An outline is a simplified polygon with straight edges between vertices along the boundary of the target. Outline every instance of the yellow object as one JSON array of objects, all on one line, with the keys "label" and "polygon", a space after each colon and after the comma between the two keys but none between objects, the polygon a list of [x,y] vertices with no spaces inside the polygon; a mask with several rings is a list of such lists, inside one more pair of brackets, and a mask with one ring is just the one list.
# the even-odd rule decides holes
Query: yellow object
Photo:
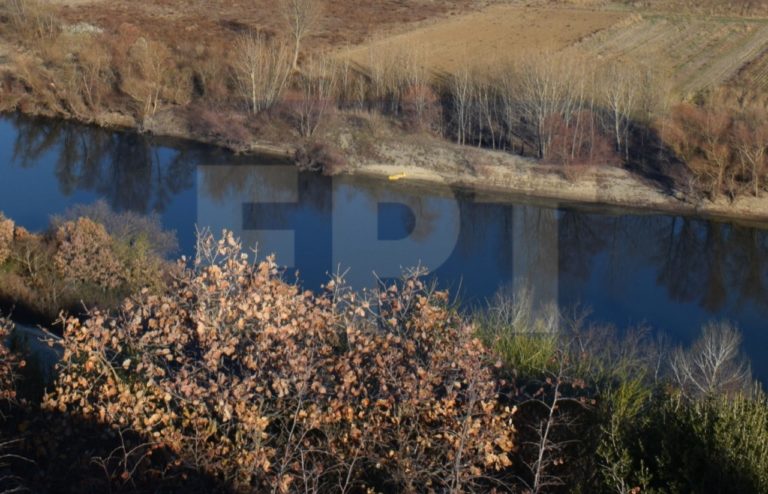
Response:
[{"label": "yellow object", "polygon": [[388,177],[390,181],[397,181],[406,177],[406,174],[404,173],[399,173],[401,174],[391,175]]}]

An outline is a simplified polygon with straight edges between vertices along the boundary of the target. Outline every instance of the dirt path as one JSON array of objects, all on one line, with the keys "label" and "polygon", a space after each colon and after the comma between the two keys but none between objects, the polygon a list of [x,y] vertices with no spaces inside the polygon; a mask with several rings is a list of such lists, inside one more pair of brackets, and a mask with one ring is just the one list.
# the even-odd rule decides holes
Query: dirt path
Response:
[{"label": "dirt path", "polygon": [[489,66],[500,60],[513,59],[538,52],[558,51],[594,33],[612,26],[629,15],[621,12],[609,12],[581,9],[533,8],[505,5],[494,5],[481,11],[447,19],[428,26],[380,40],[373,41],[348,50],[344,54],[363,66],[367,65],[371,51],[382,49],[422,51],[432,70],[450,72],[468,63]]}]

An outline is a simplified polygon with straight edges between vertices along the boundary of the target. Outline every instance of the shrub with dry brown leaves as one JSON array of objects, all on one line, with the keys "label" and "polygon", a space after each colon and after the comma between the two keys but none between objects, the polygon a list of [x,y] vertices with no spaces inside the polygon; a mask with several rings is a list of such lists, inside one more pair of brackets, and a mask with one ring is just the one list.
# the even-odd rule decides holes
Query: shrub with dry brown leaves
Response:
[{"label": "shrub with dry brown leaves", "polygon": [[12,220],[8,219],[0,212],[0,265],[6,262],[10,256],[11,252],[11,245],[13,241],[14,229],[14,223]]},{"label": "shrub with dry brown leaves", "polygon": [[[80,214],[91,213],[96,219],[84,217],[67,221],[63,218],[54,218],[50,230],[43,234],[30,233],[8,220],[0,220],[0,256],[5,257],[3,267],[0,271],[0,303],[6,310],[13,308],[15,313],[47,324],[57,319],[60,311],[79,312],[82,306],[108,308],[117,307],[124,297],[146,287],[153,291],[165,290],[165,275],[175,265],[162,258],[165,247],[172,244],[173,235],[162,231],[150,220],[139,220],[130,213],[112,213],[100,206],[93,208],[78,208],[74,212]],[[107,226],[103,226],[99,221],[105,221]]]},{"label": "shrub with dry brown leaves", "polygon": [[112,239],[103,226],[87,218],[80,218],[75,221],[65,223],[58,227],[54,234],[56,245],[56,253],[53,260],[56,268],[63,277],[85,283],[92,283],[106,290],[117,288],[123,281],[121,274],[123,267],[112,249]]},{"label": "shrub with dry brown leaves", "polygon": [[13,327],[10,321],[0,316],[0,403],[4,404],[15,400],[16,396],[16,371],[20,363],[15,355],[11,353],[6,344]]},{"label": "shrub with dry brown leaves", "polygon": [[748,194],[758,197],[768,189],[768,127],[766,110],[754,109],[746,110],[738,107],[725,100],[727,93],[713,98],[702,105],[682,104],[674,106],[669,117],[661,121],[660,125],[665,129],[664,141],[688,167],[690,174],[690,186],[693,191],[713,199],[725,195],[731,199]]},{"label": "shrub with dry brown leaves", "polygon": [[175,452],[186,466],[216,475],[241,490],[283,492],[347,492],[365,485],[407,492],[488,490],[502,485],[514,445],[513,410],[505,405],[489,354],[474,336],[474,330],[447,305],[447,295],[432,292],[417,278],[409,277],[368,297],[343,289],[338,281],[331,282],[322,294],[312,294],[282,280],[273,258],[253,265],[230,233],[217,242],[209,234],[200,238],[195,266],[184,270],[166,296],[142,294],[126,300],[117,316],[94,311],[87,320],[67,320],[57,386],[44,400],[47,408],[99,421],[119,430],[131,430]]}]

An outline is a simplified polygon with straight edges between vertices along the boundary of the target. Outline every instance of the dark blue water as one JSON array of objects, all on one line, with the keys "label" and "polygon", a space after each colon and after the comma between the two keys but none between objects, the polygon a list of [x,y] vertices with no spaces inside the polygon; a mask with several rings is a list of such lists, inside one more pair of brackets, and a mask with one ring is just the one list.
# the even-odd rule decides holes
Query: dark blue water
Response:
[{"label": "dark blue water", "polygon": [[482,302],[503,287],[529,286],[540,298],[568,307],[578,304],[592,309],[592,319],[622,327],[645,324],[682,342],[690,342],[707,320],[728,319],[739,324],[757,376],[768,377],[768,360],[762,357],[768,346],[768,230],[755,226],[665,215],[598,211],[486,200],[474,193],[442,187],[414,188],[406,183],[374,181],[351,177],[331,178],[299,173],[288,163],[272,158],[239,157],[206,146],[106,131],[60,122],[38,121],[9,116],[0,119],[0,211],[31,230],[45,229],[51,215],[60,214],[70,206],[104,199],[115,210],[158,214],[164,226],[177,232],[181,254],[193,255],[196,228],[232,229],[261,255],[273,252],[309,288],[316,288],[334,271],[346,272],[348,280],[357,287],[373,285],[374,275],[385,279],[419,263],[430,268],[443,286],[451,288],[466,306]]}]

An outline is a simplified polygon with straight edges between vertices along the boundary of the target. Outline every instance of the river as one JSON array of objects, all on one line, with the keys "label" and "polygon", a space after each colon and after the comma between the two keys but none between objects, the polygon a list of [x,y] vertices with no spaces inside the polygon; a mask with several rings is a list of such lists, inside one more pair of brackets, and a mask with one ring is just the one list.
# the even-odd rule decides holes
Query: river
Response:
[{"label": "river", "polygon": [[331,272],[342,271],[356,288],[373,285],[374,279],[394,277],[405,268],[422,265],[467,308],[482,303],[500,289],[528,288],[540,299],[568,309],[577,305],[591,309],[591,321],[611,324],[621,329],[643,324],[684,344],[693,340],[706,320],[727,319],[739,325],[756,375],[765,381],[768,376],[768,359],[762,359],[762,350],[768,350],[768,227],[684,217],[484,198],[481,194],[444,187],[417,188],[405,181],[385,182],[346,176],[331,178],[297,172],[289,162],[267,157],[241,157],[204,145],[103,130],[64,122],[37,120],[9,115],[0,118],[0,211],[32,231],[45,228],[51,215],[60,214],[71,206],[103,200],[116,210],[158,215],[164,227],[177,232],[180,254],[193,255],[196,228],[231,229],[261,255],[270,253],[308,288],[318,288]]}]

